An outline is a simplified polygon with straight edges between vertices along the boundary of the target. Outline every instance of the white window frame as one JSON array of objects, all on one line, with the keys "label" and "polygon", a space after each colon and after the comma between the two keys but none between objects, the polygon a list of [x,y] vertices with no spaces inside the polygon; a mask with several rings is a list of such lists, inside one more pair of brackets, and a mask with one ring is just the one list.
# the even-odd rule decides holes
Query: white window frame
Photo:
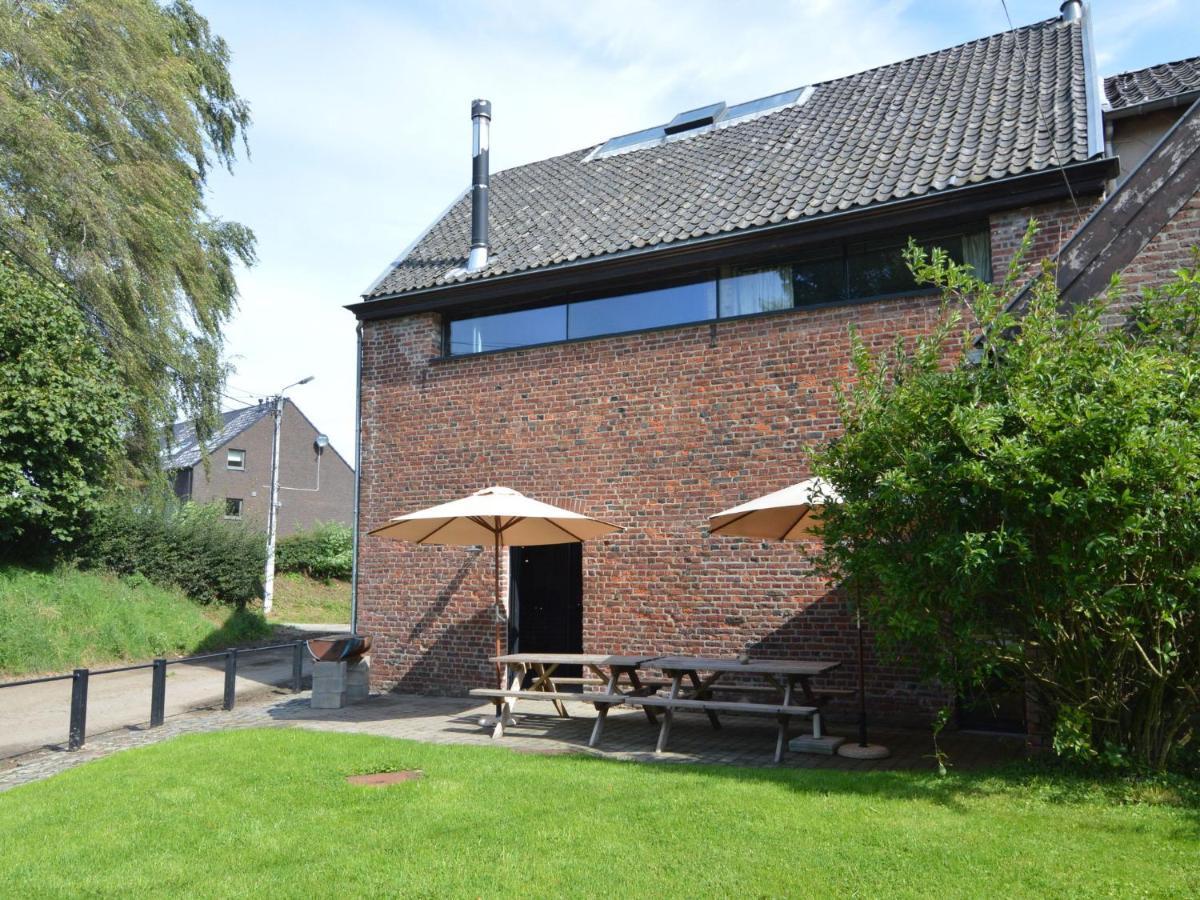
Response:
[{"label": "white window frame", "polygon": [[[243,498],[235,498],[225,497],[226,509],[224,515],[224,519],[239,520],[243,518],[244,508],[244,502]],[[229,503],[237,503],[237,510],[236,514],[229,514]]]},{"label": "white window frame", "polygon": [[[227,450],[226,459],[226,469],[234,471],[245,471],[246,454],[245,450],[231,448]],[[233,463],[232,454],[240,454],[240,465],[234,465]]]}]

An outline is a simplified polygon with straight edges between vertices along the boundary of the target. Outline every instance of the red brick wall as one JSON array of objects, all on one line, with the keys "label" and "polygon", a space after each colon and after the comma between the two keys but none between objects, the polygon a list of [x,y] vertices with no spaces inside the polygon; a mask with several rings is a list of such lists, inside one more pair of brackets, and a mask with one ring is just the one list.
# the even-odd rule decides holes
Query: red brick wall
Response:
[{"label": "red brick wall", "polygon": [[[626,526],[624,534],[584,546],[584,643],[588,651],[777,654],[843,660],[839,687],[852,686],[853,632],[846,602],[811,570],[815,546],[705,537],[707,515],[807,477],[806,451],[839,430],[832,386],[848,377],[850,324],[878,349],[930,329],[937,313],[937,299],[928,296],[812,310],[480,356],[440,359],[440,324],[433,314],[365,323],[363,341],[362,527],[375,528],[390,516],[453,498],[490,484],[507,485],[544,501],[568,505]],[[473,549],[412,546],[363,535],[359,587],[359,628],[376,636],[372,676],[376,688],[455,693],[490,682],[493,633],[491,553]],[[916,684],[911,671],[879,662],[870,654],[867,688],[879,717],[912,718],[926,714],[946,699],[938,691]],[[1023,231],[1028,210],[994,220],[994,252],[1000,266]],[[1076,219],[1070,210],[1033,210],[1043,222]],[[1039,249],[1055,249],[1068,232],[1055,226]]]}]

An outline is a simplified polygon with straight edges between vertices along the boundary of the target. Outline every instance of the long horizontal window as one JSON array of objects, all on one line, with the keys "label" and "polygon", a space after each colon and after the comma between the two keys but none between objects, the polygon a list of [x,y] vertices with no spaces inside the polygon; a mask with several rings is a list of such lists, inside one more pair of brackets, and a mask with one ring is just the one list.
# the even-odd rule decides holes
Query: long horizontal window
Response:
[{"label": "long horizontal window", "polygon": [[[464,355],[804,307],[908,293],[918,288],[902,257],[907,241],[847,243],[784,265],[723,269],[718,278],[647,291],[494,314],[453,319],[448,323],[448,355]],[[968,264],[984,281],[991,278],[990,239],[987,229],[921,239],[923,246],[943,248],[953,261]]]}]

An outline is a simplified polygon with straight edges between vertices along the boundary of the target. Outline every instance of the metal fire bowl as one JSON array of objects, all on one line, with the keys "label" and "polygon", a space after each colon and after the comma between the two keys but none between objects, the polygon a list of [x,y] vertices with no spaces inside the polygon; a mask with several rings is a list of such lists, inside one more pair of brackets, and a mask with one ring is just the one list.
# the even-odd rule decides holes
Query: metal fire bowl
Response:
[{"label": "metal fire bowl", "polygon": [[370,635],[334,634],[314,638],[307,640],[307,648],[313,660],[319,662],[355,662],[370,650],[373,640]]}]

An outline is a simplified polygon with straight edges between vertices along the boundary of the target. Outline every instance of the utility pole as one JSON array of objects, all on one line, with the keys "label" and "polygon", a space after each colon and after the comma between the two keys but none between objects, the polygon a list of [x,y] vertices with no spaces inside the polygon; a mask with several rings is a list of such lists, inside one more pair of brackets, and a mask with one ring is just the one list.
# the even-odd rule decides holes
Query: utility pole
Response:
[{"label": "utility pole", "polygon": [[263,614],[268,615],[272,612],[275,574],[275,556],[278,526],[278,505],[281,432],[281,423],[285,400],[285,392],[292,387],[309,383],[313,380],[313,376],[309,376],[287,386],[271,399],[273,407],[273,434],[270,497],[268,515],[266,560],[264,573]]}]

